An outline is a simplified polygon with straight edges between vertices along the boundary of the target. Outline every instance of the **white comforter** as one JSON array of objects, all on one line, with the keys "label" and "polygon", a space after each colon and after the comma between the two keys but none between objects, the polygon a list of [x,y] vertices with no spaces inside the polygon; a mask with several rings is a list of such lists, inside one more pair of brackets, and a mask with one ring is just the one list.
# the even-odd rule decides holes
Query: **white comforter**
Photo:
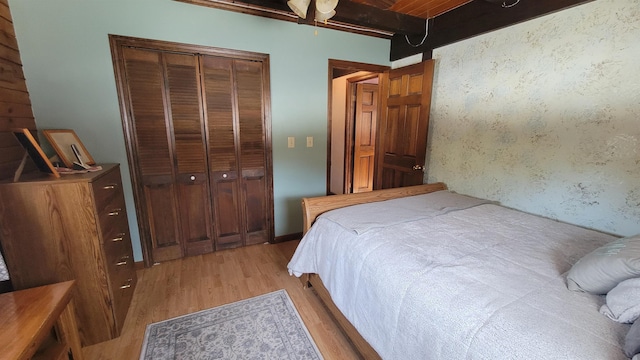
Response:
[{"label": "white comforter", "polygon": [[6,265],[3,258],[1,252],[0,255],[0,281],[5,281],[9,280],[8,269],[7,271]]},{"label": "white comforter", "polygon": [[[337,306],[383,359],[626,359],[620,347],[628,327],[614,322],[597,312],[604,301],[603,297],[568,291],[564,275],[575,261],[599,245],[614,240],[611,236],[527,214],[492,204],[477,205],[368,230],[360,235],[322,215],[302,240],[288,267],[292,274],[318,273]],[[357,205],[348,210],[356,213],[368,205]],[[386,214],[378,214],[376,218],[383,220]]]}]

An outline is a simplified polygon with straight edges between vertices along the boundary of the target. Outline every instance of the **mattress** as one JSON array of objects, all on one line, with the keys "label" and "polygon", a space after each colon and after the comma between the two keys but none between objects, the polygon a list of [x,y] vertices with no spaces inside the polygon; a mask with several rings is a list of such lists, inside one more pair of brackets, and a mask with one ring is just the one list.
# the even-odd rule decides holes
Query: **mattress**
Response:
[{"label": "mattress", "polygon": [[[540,217],[471,198],[467,207],[460,195],[444,191],[410,198],[391,200],[388,208],[384,202],[358,205],[329,212],[320,216],[301,241],[288,267],[291,274],[314,273],[319,275],[337,307],[383,359],[626,359],[621,347],[628,325],[616,323],[598,312],[605,297],[570,291],[566,286],[565,274],[578,259],[597,247],[614,240],[613,236]],[[404,212],[422,202],[432,209],[419,216],[408,216],[406,222],[390,216],[403,200],[410,202]],[[375,219],[384,225],[357,227],[361,218]],[[351,215],[357,219],[353,222],[347,219]]]}]

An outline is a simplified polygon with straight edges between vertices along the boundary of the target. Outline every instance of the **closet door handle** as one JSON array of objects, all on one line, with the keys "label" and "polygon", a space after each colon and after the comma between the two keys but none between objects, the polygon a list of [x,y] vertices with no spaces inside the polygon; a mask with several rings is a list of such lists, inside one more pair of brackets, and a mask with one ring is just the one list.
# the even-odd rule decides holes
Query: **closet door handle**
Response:
[{"label": "closet door handle", "polygon": [[108,190],[117,188],[117,184],[111,184],[103,186],[103,189]]}]

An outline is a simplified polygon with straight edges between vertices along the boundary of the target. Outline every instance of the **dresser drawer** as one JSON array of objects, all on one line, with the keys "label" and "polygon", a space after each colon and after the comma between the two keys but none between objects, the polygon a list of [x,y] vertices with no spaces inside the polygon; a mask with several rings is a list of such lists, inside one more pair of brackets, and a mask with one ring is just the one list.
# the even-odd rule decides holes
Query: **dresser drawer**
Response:
[{"label": "dresser drawer", "polygon": [[96,205],[96,208],[100,213],[106,205],[113,201],[114,197],[123,196],[122,185],[119,168],[115,168],[103,176],[95,180],[92,184],[92,188]]},{"label": "dresser drawer", "polygon": [[131,265],[119,269],[111,279],[113,312],[115,317],[118,332],[120,332],[124,323],[133,295],[137,282],[137,278],[133,261],[131,261]]},{"label": "dresser drawer", "polygon": [[[119,332],[122,328],[137,282],[135,267],[129,235],[128,233],[118,233],[114,235],[110,235],[106,238],[114,238],[119,239],[116,241],[105,240],[103,245],[104,257],[110,285],[112,298],[112,309],[116,322],[116,326]],[[124,240],[119,240],[120,236]]]},{"label": "dresser drawer", "polygon": [[124,202],[114,201],[113,203],[107,206],[99,216],[99,225],[102,236],[101,237],[103,243],[114,242],[129,242],[129,229],[126,211],[124,208]]},{"label": "dresser drawer", "polygon": [[103,242],[109,239],[110,235],[105,236],[105,234],[116,234],[122,232],[128,232],[128,223],[126,210],[124,200],[122,197],[116,197],[99,212],[99,224],[103,237]]},{"label": "dresser drawer", "polygon": [[117,283],[113,283],[113,313],[116,319],[116,326],[118,327],[118,331],[121,331],[124,324],[124,321],[127,316],[127,312],[131,303],[131,299],[133,298],[133,294],[136,288],[137,280],[135,272],[134,271],[133,277],[129,277]]},{"label": "dresser drawer", "polygon": [[114,231],[105,237],[106,239],[102,245],[107,273],[111,282],[119,286],[121,286],[116,283],[124,280],[116,278],[123,277],[127,278],[130,277],[135,276],[135,269],[133,256],[130,237],[127,229],[121,231],[118,227],[114,227]]},{"label": "dresser drawer", "polygon": [[126,271],[133,264],[133,260],[130,245],[126,242],[130,242],[128,234],[123,234],[122,237],[125,240],[114,242],[106,242],[103,244],[104,256],[109,277],[115,276],[117,272]]}]

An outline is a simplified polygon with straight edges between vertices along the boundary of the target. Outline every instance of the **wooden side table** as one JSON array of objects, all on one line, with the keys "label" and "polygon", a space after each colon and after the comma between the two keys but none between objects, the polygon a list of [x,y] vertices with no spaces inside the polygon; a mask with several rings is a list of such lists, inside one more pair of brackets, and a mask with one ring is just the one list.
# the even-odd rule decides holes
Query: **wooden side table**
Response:
[{"label": "wooden side table", "polygon": [[82,360],[82,354],[75,317],[72,298],[72,291],[74,280],[50,285],[0,294],[0,350],[0,359],[67,359]]}]

